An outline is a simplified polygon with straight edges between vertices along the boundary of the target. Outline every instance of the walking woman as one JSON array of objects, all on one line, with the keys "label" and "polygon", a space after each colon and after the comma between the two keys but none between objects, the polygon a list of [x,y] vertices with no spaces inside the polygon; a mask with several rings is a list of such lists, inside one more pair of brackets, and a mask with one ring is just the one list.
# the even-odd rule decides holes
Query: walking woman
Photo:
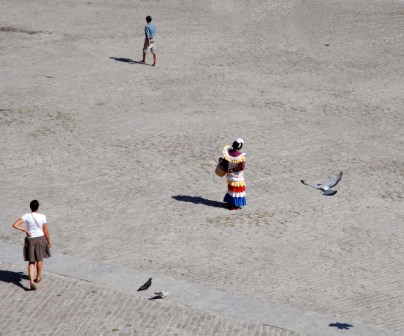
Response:
[{"label": "walking woman", "polygon": [[[26,213],[20,218],[16,220],[12,227],[25,233],[26,235],[23,253],[25,261],[28,261],[28,271],[30,282],[30,286],[31,290],[36,290],[36,286],[35,283],[39,283],[41,281],[41,277],[43,265],[43,258],[50,258],[50,252],[51,242],[46,216],[37,212],[39,207],[39,203],[36,199],[30,202],[31,213]],[[34,278],[35,267],[36,265],[36,278]],[[25,223],[25,228],[20,226]]]},{"label": "walking woman", "polygon": [[239,138],[233,142],[232,146],[225,146],[222,153],[223,157],[226,162],[227,170],[227,178],[228,190],[224,198],[224,202],[227,203],[227,208],[230,210],[237,210],[246,205],[246,197],[244,177],[245,162],[246,158],[246,153],[241,152],[244,143],[243,139]]}]

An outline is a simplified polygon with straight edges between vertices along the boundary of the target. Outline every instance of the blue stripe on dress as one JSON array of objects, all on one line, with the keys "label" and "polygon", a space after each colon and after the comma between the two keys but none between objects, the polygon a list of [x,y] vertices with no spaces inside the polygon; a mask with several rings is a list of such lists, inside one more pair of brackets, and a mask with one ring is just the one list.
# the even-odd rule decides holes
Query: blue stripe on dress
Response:
[{"label": "blue stripe on dress", "polygon": [[229,203],[230,205],[238,207],[239,206],[247,206],[246,197],[231,197],[227,192],[224,198],[224,202]]}]

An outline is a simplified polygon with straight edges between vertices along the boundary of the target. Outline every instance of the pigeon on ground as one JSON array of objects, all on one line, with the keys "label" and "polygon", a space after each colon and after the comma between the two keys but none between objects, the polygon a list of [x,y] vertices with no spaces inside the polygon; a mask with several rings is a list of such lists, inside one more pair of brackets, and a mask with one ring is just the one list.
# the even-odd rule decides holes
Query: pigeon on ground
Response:
[{"label": "pigeon on ground", "polygon": [[152,278],[149,278],[147,282],[141,286],[138,290],[139,291],[147,290],[151,285],[152,283]]},{"label": "pigeon on ground", "polygon": [[309,184],[302,180],[300,181],[304,184],[312,187],[319,190],[323,191],[323,195],[329,196],[333,195],[338,192],[337,191],[332,189],[331,188],[338,184],[338,183],[341,179],[343,172],[342,174],[342,170],[339,174],[339,175],[325,183]]},{"label": "pigeon on ground", "polygon": [[155,293],[155,298],[165,298],[169,293],[164,291],[160,291]]}]

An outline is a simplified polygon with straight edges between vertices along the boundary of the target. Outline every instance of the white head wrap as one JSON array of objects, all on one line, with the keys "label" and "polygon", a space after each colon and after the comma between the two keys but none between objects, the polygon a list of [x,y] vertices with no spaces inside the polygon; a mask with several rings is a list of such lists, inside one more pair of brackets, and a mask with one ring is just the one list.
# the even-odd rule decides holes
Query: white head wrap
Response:
[{"label": "white head wrap", "polygon": [[236,142],[240,144],[244,144],[244,140],[241,138],[239,138],[235,140]]}]

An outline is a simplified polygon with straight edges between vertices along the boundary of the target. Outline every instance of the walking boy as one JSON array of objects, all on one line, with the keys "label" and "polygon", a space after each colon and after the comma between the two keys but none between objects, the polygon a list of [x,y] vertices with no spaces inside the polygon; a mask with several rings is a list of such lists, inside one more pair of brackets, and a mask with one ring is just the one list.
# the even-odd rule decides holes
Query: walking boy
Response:
[{"label": "walking boy", "polygon": [[145,38],[143,50],[143,60],[140,62],[144,64],[146,60],[146,53],[149,48],[150,50],[153,55],[153,66],[156,66],[156,49],[154,41],[156,30],[154,23],[152,23],[152,17],[147,15],[146,19],[147,25],[146,23],[145,30]]}]

